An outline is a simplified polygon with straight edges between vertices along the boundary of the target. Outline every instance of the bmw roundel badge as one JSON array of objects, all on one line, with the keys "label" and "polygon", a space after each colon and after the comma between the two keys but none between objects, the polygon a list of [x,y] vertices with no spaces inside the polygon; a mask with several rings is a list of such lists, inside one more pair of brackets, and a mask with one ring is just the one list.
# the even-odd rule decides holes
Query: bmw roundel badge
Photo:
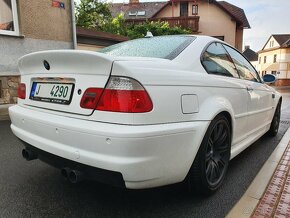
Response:
[{"label": "bmw roundel badge", "polygon": [[45,68],[45,69],[50,70],[50,64],[45,60],[44,59],[43,64]]}]

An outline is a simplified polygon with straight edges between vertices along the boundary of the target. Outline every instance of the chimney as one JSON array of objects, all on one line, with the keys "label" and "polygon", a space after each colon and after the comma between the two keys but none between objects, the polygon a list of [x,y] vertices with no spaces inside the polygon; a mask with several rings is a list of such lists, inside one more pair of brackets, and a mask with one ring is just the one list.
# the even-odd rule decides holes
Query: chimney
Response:
[{"label": "chimney", "polygon": [[139,4],[139,0],[129,0],[129,4]]},{"label": "chimney", "polygon": [[251,46],[247,45],[245,46],[245,50],[250,49],[250,47]]}]

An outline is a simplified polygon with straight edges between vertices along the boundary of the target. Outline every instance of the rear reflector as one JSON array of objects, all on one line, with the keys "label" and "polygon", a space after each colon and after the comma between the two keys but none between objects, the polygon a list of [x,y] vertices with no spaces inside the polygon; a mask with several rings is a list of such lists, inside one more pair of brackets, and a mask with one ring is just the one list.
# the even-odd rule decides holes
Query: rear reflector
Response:
[{"label": "rear reflector", "polygon": [[18,98],[23,99],[27,98],[26,97],[26,85],[24,83],[20,83],[18,87]]},{"label": "rear reflector", "polygon": [[90,109],[94,109],[102,111],[120,112],[129,113],[143,113],[151,111],[153,109],[153,105],[151,100],[147,92],[140,83],[135,80],[131,78],[112,76],[109,81],[105,88],[106,89],[98,88],[88,88],[85,92],[81,100],[80,104],[82,108]]},{"label": "rear reflector", "polygon": [[95,109],[97,105],[99,99],[103,91],[103,89],[101,88],[88,88],[83,95],[81,101],[80,105],[82,108],[91,109]]}]

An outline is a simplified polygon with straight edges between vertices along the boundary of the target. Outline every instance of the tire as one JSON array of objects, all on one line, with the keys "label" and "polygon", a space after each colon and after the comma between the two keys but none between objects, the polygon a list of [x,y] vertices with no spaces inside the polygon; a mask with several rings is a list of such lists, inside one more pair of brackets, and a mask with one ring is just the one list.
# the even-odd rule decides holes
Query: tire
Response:
[{"label": "tire", "polygon": [[214,193],[221,185],[225,177],[228,167],[230,158],[231,142],[231,130],[229,122],[224,115],[218,115],[210,124],[202,141],[201,145],[190,170],[188,175],[187,182],[188,187],[190,192],[192,192],[204,195],[210,195]]},{"label": "tire", "polygon": [[281,109],[281,101],[280,101],[277,106],[273,117],[269,131],[267,133],[268,135],[273,137],[277,135],[279,128],[280,121]]}]

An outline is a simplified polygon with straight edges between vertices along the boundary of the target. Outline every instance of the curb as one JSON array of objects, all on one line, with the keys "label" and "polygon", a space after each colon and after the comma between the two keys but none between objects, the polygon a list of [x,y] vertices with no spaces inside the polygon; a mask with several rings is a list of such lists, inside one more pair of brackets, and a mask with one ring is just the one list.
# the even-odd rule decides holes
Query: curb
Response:
[{"label": "curb", "polygon": [[274,173],[277,166],[287,147],[290,140],[290,126],[279,143],[276,148],[268,159],[263,166],[245,193],[242,197],[231,210],[227,215],[226,218],[246,217],[250,217],[256,208],[264,193]]},{"label": "curb", "polygon": [[10,119],[8,111],[8,108],[11,106],[13,106],[13,104],[2,104],[4,105],[0,105],[0,121],[3,120],[8,120]]}]

